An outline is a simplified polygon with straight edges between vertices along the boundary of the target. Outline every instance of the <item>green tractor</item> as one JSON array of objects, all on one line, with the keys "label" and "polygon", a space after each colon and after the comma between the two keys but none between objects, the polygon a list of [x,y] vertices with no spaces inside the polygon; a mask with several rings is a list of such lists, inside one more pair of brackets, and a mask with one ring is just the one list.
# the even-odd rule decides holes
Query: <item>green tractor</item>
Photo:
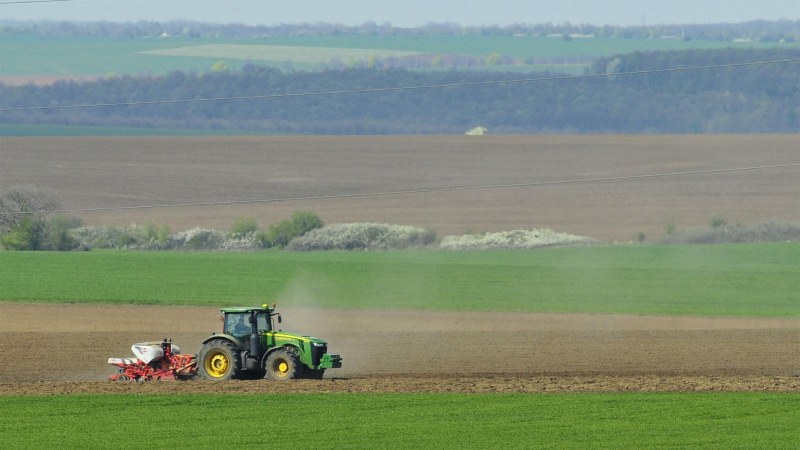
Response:
[{"label": "green tractor", "polygon": [[214,334],[205,340],[197,356],[198,373],[202,378],[210,380],[255,379],[266,377],[273,380],[287,380],[299,378],[321,379],[326,369],[341,367],[341,356],[328,354],[326,341],[312,337],[275,330],[274,321],[281,323],[281,315],[275,312],[275,304],[270,308],[266,304],[259,307],[235,307],[222,309],[223,334]]}]

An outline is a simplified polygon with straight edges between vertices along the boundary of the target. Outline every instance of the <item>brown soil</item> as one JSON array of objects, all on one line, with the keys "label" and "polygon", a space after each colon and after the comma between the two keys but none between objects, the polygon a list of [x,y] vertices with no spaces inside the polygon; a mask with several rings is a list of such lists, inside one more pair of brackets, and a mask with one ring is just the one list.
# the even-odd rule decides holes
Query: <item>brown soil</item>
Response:
[{"label": "brown soil", "polygon": [[[49,187],[61,198],[64,208],[86,208],[289,198],[587,179],[799,163],[800,141],[796,135],[704,135],[700,136],[477,136],[308,137],[88,138],[0,138],[0,188],[14,184],[35,184]],[[630,241],[643,232],[649,241],[662,237],[668,224],[678,228],[705,227],[713,216],[750,225],[771,221],[800,222],[798,167],[574,184],[249,204],[86,212],[79,214],[87,224],[169,224],[174,232],[199,226],[228,229],[237,217],[255,217],[262,226],[285,219],[297,210],[314,211],[327,223],[380,222],[430,227],[442,235],[524,228],[546,228],[608,241]]]},{"label": "brown soil", "polygon": [[[202,339],[219,327],[215,308],[0,304],[0,395],[87,392],[350,392],[355,391],[476,392],[768,390],[800,392],[800,320],[735,319],[589,315],[286,310],[283,329],[310,332],[329,339],[331,351],[343,354],[345,368],[329,371],[324,381],[280,383],[267,382],[114,384],[102,381],[115,370],[106,361],[109,356],[129,356],[131,343],[172,338],[187,352],[196,352]],[[740,136],[229,137],[204,138],[0,138],[0,189],[13,184],[36,184],[52,188],[67,209],[284,198],[570,180],[797,163],[800,149],[797,135]],[[315,211],[328,223],[366,221],[426,226],[444,234],[540,227],[607,240],[630,240],[644,232],[650,241],[662,236],[668,223],[681,228],[707,225],[712,215],[751,225],[772,220],[800,222],[798,167],[575,184],[221,206],[87,212],[79,213],[87,224],[167,223],[174,231],[199,226],[227,229],[236,217],[255,217],[263,226],[284,219],[297,210]]]},{"label": "brown soil", "polygon": [[542,314],[353,311],[285,309],[282,329],[310,331],[329,340],[331,351],[343,355],[345,367],[327,372],[325,380],[278,383],[265,381],[209,382],[157,382],[144,385],[102,381],[116,369],[106,363],[108,357],[130,356],[131,343],[173,338],[184,352],[196,352],[202,339],[219,328],[216,308],[187,307],[66,305],[0,303],[0,395],[117,392],[482,392],[631,391],[763,391],[800,392],[800,319],[758,319]]}]

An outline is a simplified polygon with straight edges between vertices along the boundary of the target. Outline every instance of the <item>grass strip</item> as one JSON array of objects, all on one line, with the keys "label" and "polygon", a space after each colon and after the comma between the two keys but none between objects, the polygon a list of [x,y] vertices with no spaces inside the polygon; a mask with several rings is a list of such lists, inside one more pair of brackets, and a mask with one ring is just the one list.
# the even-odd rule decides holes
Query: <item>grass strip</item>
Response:
[{"label": "grass strip", "polygon": [[609,246],[543,249],[535,251],[452,252],[438,251],[341,252],[288,253],[275,251],[247,253],[101,251],[66,253],[42,252],[0,252],[0,301],[83,302],[95,303],[201,305],[258,304],[275,300],[285,306],[310,306],[345,309],[562,312],[779,317],[800,317],[800,242],[694,246]]},{"label": "grass strip", "polygon": [[630,448],[672,447],[757,448],[793,448],[800,439],[800,394],[730,393],[622,393],[618,394],[392,394],[127,395],[86,395],[0,398],[3,419],[0,423],[0,448],[129,448],[136,443],[146,442],[148,447],[211,448],[238,446],[257,448],[275,443],[288,448]]}]

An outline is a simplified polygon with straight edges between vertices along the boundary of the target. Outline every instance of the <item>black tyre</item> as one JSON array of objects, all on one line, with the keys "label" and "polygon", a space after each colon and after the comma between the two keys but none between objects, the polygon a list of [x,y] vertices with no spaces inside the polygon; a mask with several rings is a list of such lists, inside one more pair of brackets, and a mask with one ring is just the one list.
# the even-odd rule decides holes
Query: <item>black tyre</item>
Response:
[{"label": "black tyre", "polygon": [[240,374],[240,364],[239,353],[233,344],[227,341],[217,339],[206,343],[201,349],[198,355],[198,373],[203,379],[217,381],[228,380],[238,378]]},{"label": "black tyre", "polygon": [[265,363],[266,374],[269,379],[279,381],[283,381],[298,378],[302,371],[302,366],[295,352],[284,348],[275,351],[268,356]]}]

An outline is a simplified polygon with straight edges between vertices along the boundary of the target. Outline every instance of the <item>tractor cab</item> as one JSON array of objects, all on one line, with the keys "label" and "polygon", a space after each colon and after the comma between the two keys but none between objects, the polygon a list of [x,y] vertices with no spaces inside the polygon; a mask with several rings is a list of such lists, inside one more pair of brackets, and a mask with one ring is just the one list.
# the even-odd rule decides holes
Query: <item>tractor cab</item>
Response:
[{"label": "tractor cab", "polygon": [[280,314],[274,312],[274,307],[270,308],[263,304],[262,308],[230,308],[223,310],[223,333],[227,334],[240,338],[246,338],[254,334],[261,335],[274,329],[274,320],[276,316],[279,324],[281,321]]}]

